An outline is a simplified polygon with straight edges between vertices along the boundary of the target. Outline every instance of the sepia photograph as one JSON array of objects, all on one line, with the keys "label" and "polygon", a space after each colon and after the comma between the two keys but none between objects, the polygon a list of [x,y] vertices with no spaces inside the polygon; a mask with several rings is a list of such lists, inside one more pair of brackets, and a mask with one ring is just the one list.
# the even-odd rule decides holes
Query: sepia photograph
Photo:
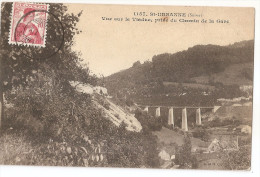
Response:
[{"label": "sepia photograph", "polygon": [[252,135],[253,117],[253,104],[255,29],[255,8],[249,7],[178,6],[152,5],[129,5],[22,2],[1,2],[0,72],[0,165],[31,166],[128,168],[151,169],[178,169],[250,171],[252,162]]}]

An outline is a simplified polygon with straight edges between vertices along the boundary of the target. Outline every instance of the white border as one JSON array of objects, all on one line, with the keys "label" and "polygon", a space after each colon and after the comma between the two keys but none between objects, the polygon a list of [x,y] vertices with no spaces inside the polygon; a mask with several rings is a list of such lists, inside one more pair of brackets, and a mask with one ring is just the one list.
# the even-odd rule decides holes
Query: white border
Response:
[{"label": "white border", "polygon": [[[223,171],[201,170],[164,170],[142,169],[134,169],[90,168],[81,168],[59,167],[40,167],[10,166],[0,166],[0,177],[15,177],[19,176],[34,177],[58,176],[67,177],[86,177],[88,176],[93,177],[100,176],[105,177],[109,176],[118,177],[126,177],[147,176],[151,177],[164,176],[186,176],[193,177],[210,176],[217,177],[221,176],[236,177],[260,177],[260,167],[259,169],[260,161],[260,113],[260,82],[258,79],[260,76],[260,34],[259,36],[260,28],[260,1],[256,0],[178,0],[163,0],[159,1],[155,0],[72,0],[34,0],[34,2],[71,3],[79,3],[102,4],[122,4],[145,5],[153,5],[198,6],[216,6],[249,7],[255,7],[255,46],[254,69],[254,77],[253,118],[253,139],[251,171]],[[23,1],[27,2],[29,1],[25,0]],[[4,0],[7,1],[11,0]]]},{"label": "white border", "polygon": [[[46,13],[46,23],[44,31],[44,39],[43,44],[39,44],[27,43],[19,42],[15,42],[10,39],[12,39],[12,35],[11,35],[13,32],[13,19],[14,7],[14,3],[16,2],[13,2],[12,5],[12,10],[10,15],[11,17],[11,21],[10,25],[9,34],[8,43],[11,45],[19,45],[17,46],[21,45],[29,47],[30,46],[38,47],[42,47],[44,48],[46,44],[47,31],[48,17],[48,13]],[[47,6],[47,10],[45,11],[49,12],[49,4],[43,4],[33,3],[29,3],[32,4],[43,5]],[[28,3],[30,2],[26,2],[24,3]]]}]

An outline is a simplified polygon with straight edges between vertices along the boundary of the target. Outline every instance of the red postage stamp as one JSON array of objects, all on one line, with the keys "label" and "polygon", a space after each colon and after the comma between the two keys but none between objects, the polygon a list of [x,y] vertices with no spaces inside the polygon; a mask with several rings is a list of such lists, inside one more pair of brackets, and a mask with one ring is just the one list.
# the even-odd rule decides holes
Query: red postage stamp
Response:
[{"label": "red postage stamp", "polygon": [[47,31],[46,29],[47,27],[48,5],[46,4],[39,4],[24,2],[14,2],[13,4],[11,16],[11,22],[9,34],[9,44],[25,45],[30,46],[34,46],[45,47],[45,43]]}]

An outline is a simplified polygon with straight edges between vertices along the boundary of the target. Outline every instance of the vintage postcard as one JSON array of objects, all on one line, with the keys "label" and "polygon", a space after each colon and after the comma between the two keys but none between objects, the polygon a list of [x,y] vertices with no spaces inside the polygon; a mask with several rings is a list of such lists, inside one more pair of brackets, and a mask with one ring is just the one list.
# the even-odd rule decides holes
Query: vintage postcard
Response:
[{"label": "vintage postcard", "polygon": [[1,7],[1,27],[0,56],[1,62],[0,117],[0,165],[59,166],[90,167],[152,168],[161,169],[237,170],[251,170],[253,104],[254,40],[255,8],[250,7],[214,7],[139,5],[111,5],[11,2],[2,2]]}]

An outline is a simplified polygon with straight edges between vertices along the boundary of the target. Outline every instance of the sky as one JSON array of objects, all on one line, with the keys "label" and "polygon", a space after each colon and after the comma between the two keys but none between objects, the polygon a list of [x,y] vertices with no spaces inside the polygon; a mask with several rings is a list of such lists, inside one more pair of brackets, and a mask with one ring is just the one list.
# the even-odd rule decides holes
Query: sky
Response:
[{"label": "sky", "polygon": [[[134,62],[139,60],[141,63],[147,60],[151,60],[153,56],[163,53],[173,53],[187,49],[195,45],[204,44],[228,45],[241,41],[254,39],[254,8],[228,7],[207,7],[161,6],[105,5],[69,4],[67,4],[69,13],[79,13],[82,9],[83,13],[77,26],[83,32],[75,36],[75,44],[73,47],[74,51],[80,52],[83,59],[83,63],[86,63],[94,74],[107,76],[118,71],[131,67]],[[164,16],[156,17],[151,17],[150,12],[155,13],[185,13],[187,17],[176,17],[168,16],[168,20],[174,18],[178,22],[166,22],[154,23],[155,19],[165,18]],[[154,22],[136,22],[132,21],[133,17],[143,18],[143,16],[134,16],[134,12],[146,12],[145,18],[150,18]],[[115,18],[122,18],[129,17],[130,21],[102,20],[102,17]],[[198,20],[200,23],[184,22],[180,22],[179,19],[190,20]],[[217,23],[218,18],[220,20],[228,20],[230,23]],[[199,15],[199,17],[188,17],[189,13]],[[208,21],[206,23],[201,23],[202,18]],[[213,23],[208,23],[209,18],[215,21]]]}]

